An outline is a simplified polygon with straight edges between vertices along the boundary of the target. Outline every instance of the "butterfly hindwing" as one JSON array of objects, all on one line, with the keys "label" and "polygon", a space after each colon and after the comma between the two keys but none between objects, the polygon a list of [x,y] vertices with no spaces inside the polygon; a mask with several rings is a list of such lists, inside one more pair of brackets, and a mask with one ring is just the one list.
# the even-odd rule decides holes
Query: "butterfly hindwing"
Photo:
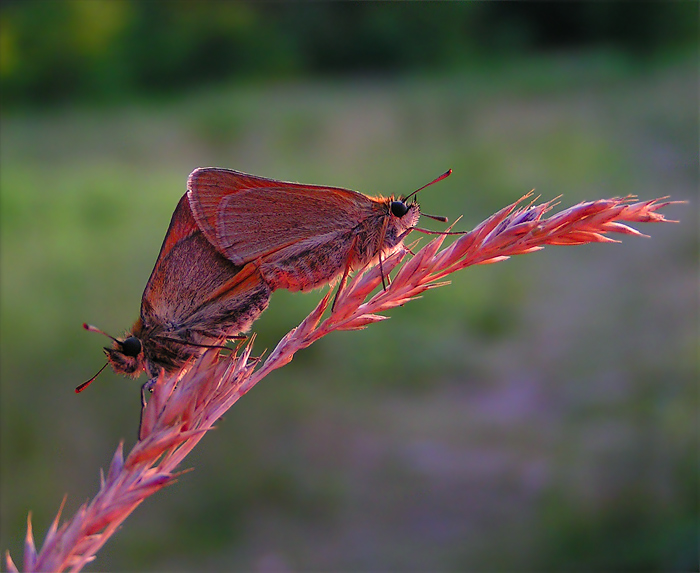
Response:
[{"label": "butterfly hindwing", "polygon": [[150,346],[151,362],[169,362],[159,355],[159,348],[167,347],[171,352],[180,346],[184,355],[198,354],[197,347],[177,344],[173,346],[172,341],[177,340],[199,344],[213,344],[218,340],[232,336],[248,329],[250,325],[267,306],[271,290],[253,265],[242,267],[234,264],[218,252],[203,235],[192,216],[187,198],[180,201],[174,214],[160,254],[143,295],[141,311],[142,335],[148,355]]}]

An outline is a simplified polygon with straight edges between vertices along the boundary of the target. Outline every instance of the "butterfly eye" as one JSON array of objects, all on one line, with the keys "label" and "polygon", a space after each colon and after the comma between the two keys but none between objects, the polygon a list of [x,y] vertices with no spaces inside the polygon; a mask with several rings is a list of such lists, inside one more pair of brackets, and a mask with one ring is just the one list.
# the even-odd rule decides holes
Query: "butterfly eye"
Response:
[{"label": "butterfly eye", "polygon": [[392,201],[390,207],[392,214],[397,217],[401,218],[406,214],[408,210],[408,206],[404,202],[400,201]]},{"label": "butterfly eye", "polygon": [[130,336],[120,343],[122,353],[128,356],[133,357],[137,357],[141,351],[142,345],[139,339],[133,336]]}]

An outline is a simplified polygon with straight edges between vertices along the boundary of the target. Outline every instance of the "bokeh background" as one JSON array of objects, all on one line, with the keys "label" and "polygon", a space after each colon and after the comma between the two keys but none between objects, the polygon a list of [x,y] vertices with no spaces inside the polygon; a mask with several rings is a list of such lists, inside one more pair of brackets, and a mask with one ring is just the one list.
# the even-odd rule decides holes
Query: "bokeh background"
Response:
[{"label": "bokeh background", "polygon": [[[98,489],[98,468],[106,467],[120,439],[133,446],[139,417],[139,383],[106,372],[80,397],[72,389],[103,365],[102,339],[80,329],[84,320],[119,335],[137,318],[142,291],[189,172],[197,166],[223,166],[281,179],[348,187],[370,194],[408,193],[451,167],[453,176],[420,195],[425,212],[464,217],[458,227],[465,230],[534,187],[545,200],[561,194],[563,207],[587,199],[634,194],[646,199],[667,195],[689,203],[665,210],[682,223],[641,227],[650,239],[624,237],[621,244],[557,248],[457,274],[450,286],[430,292],[365,331],[333,334],[307,350],[240,400],[187,461],[195,470],[142,505],[101,552],[92,570],[696,570],[698,557],[698,3],[692,2],[604,3],[252,3],[71,0],[2,3],[0,10],[1,373],[0,546],[20,561],[26,516],[30,509],[39,541],[67,493],[66,516]],[[303,318],[324,293],[276,293],[256,327],[258,351],[268,348]]]}]

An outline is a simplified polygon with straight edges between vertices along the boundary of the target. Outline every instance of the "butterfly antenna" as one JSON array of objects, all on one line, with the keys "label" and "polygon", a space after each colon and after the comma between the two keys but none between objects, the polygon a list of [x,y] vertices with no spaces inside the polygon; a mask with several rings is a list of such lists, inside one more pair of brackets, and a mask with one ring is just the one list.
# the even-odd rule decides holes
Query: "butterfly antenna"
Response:
[{"label": "butterfly antenna", "polygon": [[112,340],[120,344],[121,344],[121,341],[92,325],[86,324],[88,323],[83,323],[83,328],[91,332],[101,334],[106,336]]},{"label": "butterfly antenna", "polygon": [[424,213],[421,213],[422,216],[438,221],[445,223],[449,221],[447,217],[443,216],[437,216]]},{"label": "butterfly antenna", "polygon": [[107,366],[110,363],[105,363],[105,364],[95,375],[85,382],[81,384],[77,387],[75,389],[75,393],[80,393],[97,378]]},{"label": "butterfly antenna", "polygon": [[420,191],[446,178],[453,172],[450,168],[449,170],[430,182],[424,185],[418,189],[411,193],[402,200],[405,202],[411,197],[416,194]]}]

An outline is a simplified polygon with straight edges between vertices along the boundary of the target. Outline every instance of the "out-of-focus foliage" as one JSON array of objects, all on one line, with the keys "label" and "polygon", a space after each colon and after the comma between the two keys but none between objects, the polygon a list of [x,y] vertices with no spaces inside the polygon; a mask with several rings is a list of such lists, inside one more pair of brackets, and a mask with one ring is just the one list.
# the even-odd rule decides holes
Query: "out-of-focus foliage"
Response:
[{"label": "out-of-focus foliage", "polygon": [[661,47],[685,46],[696,39],[697,5],[692,2],[653,3],[595,2],[544,4],[505,2],[421,3],[374,3],[370,2],[282,3],[224,2],[218,0],[147,2],[132,0],[3,1],[0,16],[0,79],[4,104],[45,103],[77,98],[115,100],[135,92],[153,93],[234,79],[359,71],[371,73],[419,69],[445,70],[471,61],[474,66],[510,53],[606,45],[610,49],[642,56],[652,55]]}]

